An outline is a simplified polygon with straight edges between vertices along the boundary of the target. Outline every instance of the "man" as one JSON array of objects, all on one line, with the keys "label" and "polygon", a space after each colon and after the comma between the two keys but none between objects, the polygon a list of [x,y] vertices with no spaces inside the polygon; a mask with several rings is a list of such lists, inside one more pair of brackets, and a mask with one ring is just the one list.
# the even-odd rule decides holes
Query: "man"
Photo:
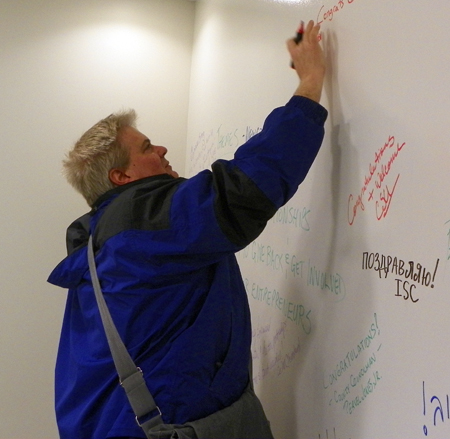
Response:
[{"label": "man", "polygon": [[136,423],[124,391],[117,383],[117,376],[103,330],[89,275],[86,250],[89,233],[93,234],[98,274],[107,303],[119,332],[136,364],[140,367],[166,423],[182,423],[206,416],[231,404],[239,398],[249,382],[248,368],[251,338],[250,316],[247,297],[234,254],[245,247],[261,233],[266,223],[294,194],[314,161],[323,139],[323,126],[328,112],[319,104],[325,72],[323,54],[318,42],[319,26],[309,22],[301,44],[289,39],[287,45],[301,84],[287,105],[273,111],[266,120],[262,131],[239,148],[231,161],[219,160],[212,165],[212,171],[204,171],[189,179],[179,178],[166,159],[167,148],[157,145],[135,128],[133,111],[112,115],[101,121],[84,134],[73,148],[64,164],[68,180],[86,199],[92,210],[77,220],[67,230],[68,256],[52,272],[49,281],[69,290],[56,368],[56,408],[60,437],[69,439],[82,438],[145,437]]}]

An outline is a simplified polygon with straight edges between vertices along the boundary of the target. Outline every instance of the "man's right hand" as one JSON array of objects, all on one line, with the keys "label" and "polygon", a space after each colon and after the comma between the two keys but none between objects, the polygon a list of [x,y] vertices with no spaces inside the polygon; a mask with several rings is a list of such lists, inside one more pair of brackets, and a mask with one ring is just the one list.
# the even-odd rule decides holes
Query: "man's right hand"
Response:
[{"label": "man's right hand", "polygon": [[297,44],[294,39],[288,39],[287,45],[294,67],[300,79],[300,83],[294,95],[303,96],[318,102],[320,101],[323,85],[325,73],[325,63],[323,51],[320,45],[318,37],[320,30],[320,24],[315,24],[311,19],[307,25],[301,42]]}]

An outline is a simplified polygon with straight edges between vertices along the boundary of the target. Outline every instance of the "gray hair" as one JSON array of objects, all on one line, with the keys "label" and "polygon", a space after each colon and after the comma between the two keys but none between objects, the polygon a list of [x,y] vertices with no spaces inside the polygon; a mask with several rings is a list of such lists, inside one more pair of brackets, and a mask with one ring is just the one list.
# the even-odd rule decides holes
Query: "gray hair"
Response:
[{"label": "gray hair", "polygon": [[91,207],[102,194],[117,186],[109,180],[109,171],[114,168],[127,168],[130,159],[128,149],[118,141],[118,134],[120,129],[127,126],[136,128],[136,114],[134,110],[128,110],[115,113],[100,121],[83,134],[68,153],[63,161],[63,173],[68,181],[77,191],[81,193]]}]

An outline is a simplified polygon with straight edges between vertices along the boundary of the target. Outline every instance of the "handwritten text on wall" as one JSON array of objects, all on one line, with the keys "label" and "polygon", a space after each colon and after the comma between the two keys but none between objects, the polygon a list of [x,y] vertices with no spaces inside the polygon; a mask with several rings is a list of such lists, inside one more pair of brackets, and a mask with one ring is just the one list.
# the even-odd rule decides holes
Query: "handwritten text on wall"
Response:
[{"label": "handwritten text on wall", "polygon": [[374,270],[378,272],[380,279],[384,273],[384,278],[387,278],[389,274],[394,274],[397,287],[395,297],[404,297],[404,300],[411,300],[411,302],[416,303],[419,301],[415,291],[418,285],[426,287],[434,288],[434,283],[439,264],[439,259],[437,259],[435,265],[431,271],[422,264],[411,260],[407,262],[397,257],[387,256],[377,253],[363,252],[362,267],[363,270]]},{"label": "handwritten text on wall", "polygon": [[365,176],[363,184],[357,194],[350,194],[348,198],[348,208],[347,212],[349,225],[353,225],[359,213],[366,210],[366,203],[371,203],[374,207],[376,218],[380,221],[386,217],[390,209],[392,200],[401,174],[393,172],[395,164],[406,143],[396,142],[395,136],[389,136],[387,141],[374,154],[374,160],[368,166],[368,171]]}]

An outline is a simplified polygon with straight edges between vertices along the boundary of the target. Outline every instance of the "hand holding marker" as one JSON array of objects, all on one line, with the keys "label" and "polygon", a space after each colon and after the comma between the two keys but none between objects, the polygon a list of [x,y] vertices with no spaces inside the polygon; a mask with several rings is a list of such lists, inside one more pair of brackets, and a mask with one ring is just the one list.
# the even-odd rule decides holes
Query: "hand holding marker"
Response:
[{"label": "hand holding marker", "polygon": [[[301,21],[300,25],[297,31],[296,36],[293,40],[294,40],[296,44],[298,44],[302,41],[304,30],[304,23],[305,22]],[[291,60],[291,68],[295,68],[294,64]]]},{"label": "hand holding marker", "polygon": [[305,28],[302,22],[295,38],[288,39],[286,43],[296,72],[300,80],[299,85],[294,95],[305,97],[320,103],[326,69],[324,54],[321,45],[319,44],[320,24],[314,24],[314,20],[310,20]]}]

